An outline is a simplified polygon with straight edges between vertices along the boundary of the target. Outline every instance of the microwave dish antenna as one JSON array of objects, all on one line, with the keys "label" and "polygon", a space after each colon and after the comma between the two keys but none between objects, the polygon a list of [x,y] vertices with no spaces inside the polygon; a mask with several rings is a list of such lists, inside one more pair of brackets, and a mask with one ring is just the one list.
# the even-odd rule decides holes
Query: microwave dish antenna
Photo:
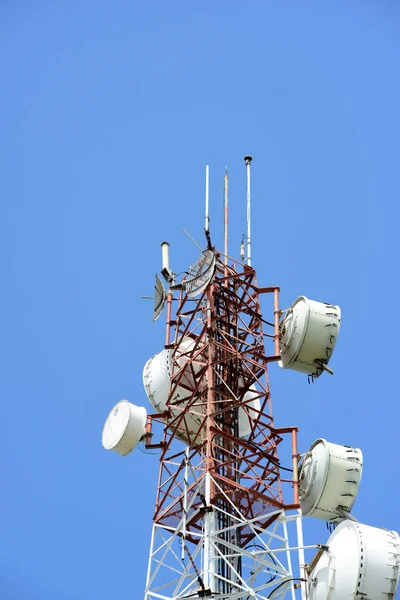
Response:
[{"label": "microwave dish antenna", "polygon": [[310,300],[304,296],[300,296],[295,301],[284,317],[280,325],[281,337],[280,341],[281,351],[281,359],[278,364],[284,369],[290,369],[301,372],[316,378],[320,376],[324,370],[333,375],[333,371],[327,365],[332,355],[340,329],[341,313],[340,307],[326,303]]},{"label": "microwave dish antenna", "polygon": [[164,286],[161,279],[159,277],[157,273],[155,276],[155,292],[154,301],[153,318],[153,322],[157,320],[161,314],[163,310],[165,304],[166,294]]},{"label": "microwave dish antenna", "polygon": [[327,542],[327,551],[322,554],[311,574],[309,585],[309,600],[340,600],[359,597],[375,599],[380,598],[395,598],[398,585],[399,571],[398,557],[400,550],[400,538],[396,532],[377,528],[347,520],[339,524]]},{"label": "microwave dish antenna", "polygon": [[196,297],[204,291],[210,282],[214,274],[216,266],[216,258],[214,252],[208,249],[203,251],[202,255],[194,267],[189,268],[188,274],[183,283],[185,284],[187,295],[192,298]]},{"label": "microwave dish antenna", "polygon": [[314,442],[304,459],[300,468],[300,501],[303,517],[309,516],[336,524],[342,521],[351,511],[360,486],[363,464],[363,456],[360,449],[331,443],[321,438]]},{"label": "microwave dish antenna", "polygon": [[124,399],[115,404],[108,416],[104,425],[102,435],[102,444],[105,449],[114,451],[122,456],[126,456],[134,449],[145,434],[145,428],[147,417],[147,412],[145,408],[137,406]]}]

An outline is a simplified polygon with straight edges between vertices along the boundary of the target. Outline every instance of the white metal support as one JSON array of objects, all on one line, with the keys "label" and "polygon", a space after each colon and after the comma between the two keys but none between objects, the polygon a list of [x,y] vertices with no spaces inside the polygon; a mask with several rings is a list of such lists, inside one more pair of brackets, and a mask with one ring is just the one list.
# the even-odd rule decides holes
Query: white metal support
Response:
[{"label": "white metal support", "polygon": [[[300,577],[305,578],[305,565],[301,513],[289,513],[268,509],[253,519],[246,519],[237,507],[230,503],[227,496],[226,511],[215,504],[212,511],[195,509],[199,504],[209,506],[211,488],[223,494],[217,482],[210,473],[203,473],[199,476],[188,459],[184,477],[181,482],[183,489],[187,486],[184,514],[178,524],[155,524],[153,528],[145,595],[145,600],[174,600],[195,599],[202,590],[211,590],[219,600],[308,600],[305,581],[299,587],[292,585],[299,573],[292,573],[293,559],[298,555],[300,568]],[[236,532],[251,532],[253,541],[244,546]],[[203,519],[203,527],[190,528],[190,522],[196,514]],[[297,529],[297,543],[291,547],[288,532],[292,527],[294,537]],[[227,515],[231,518],[229,529],[231,535],[227,536],[227,526],[222,525]],[[276,520],[265,529],[262,523],[270,520],[276,511]],[[222,571],[220,565],[226,565]],[[222,588],[230,591],[221,592]]]},{"label": "white metal support", "polygon": [[308,578],[306,565],[305,560],[304,545],[302,525],[302,515],[301,510],[299,510],[296,519],[296,525],[298,546],[299,568],[301,580],[301,600],[308,600],[307,582],[306,582]]},{"label": "white metal support", "polygon": [[[204,585],[206,589],[210,589],[211,591],[215,591],[215,572],[216,574],[215,563],[216,559],[214,555],[213,544],[212,544],[215,526],[215,516],[214,509],[206,511],[204,518]],[[207,508],[211,508],[210,500],[211,480],[210,472],[205,474],[205,499]]]}]

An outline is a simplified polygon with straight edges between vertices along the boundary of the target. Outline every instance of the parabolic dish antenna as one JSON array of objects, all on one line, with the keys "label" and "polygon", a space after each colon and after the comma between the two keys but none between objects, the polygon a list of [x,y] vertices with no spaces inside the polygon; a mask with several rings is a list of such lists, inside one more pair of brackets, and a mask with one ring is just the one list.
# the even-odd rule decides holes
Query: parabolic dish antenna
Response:
[{"label": "parabolic dish antenna", "polygon": [[285,369],[289,368],[296,371],[302,372],[314,377],[319,377],[324,370],[328,370],[327,365],[332,355],[340,328],[341,312],[339,306],[310,300],[304,296],[299,296],[286,314],[281,324],[281,359],[278,364]]},{"label": "parabolic dish antenna", "polygon": [[107,450],[112,450],[123,456],[129,454],[137,445],[145,433],[145,429],[147,417],[147,412],[145,408],[134,405],[126,400],[121,400],[113,407],[108,416],[103,429],[102,436],[102,441],[103,447]]},{"label": "parabolic dish antenna", "polygon": [[[172,350],[164,349],[146,362],[143,372],[143,382],[148,399],[156,412],[162,413],[168,409],[167,403],[169,394],[172,368]],[[181,427],[175,430],[175,436],[188,445],[196,436],[204,421],[205,407],[200,398],[207,381],[207,375],[205,375],[203,384],[198,389],[199,397],[190,410],[186,412]],[[260,413],[260,398],[256,388],[253,384],[245,394],[243,400],[244,406],[238,406],[239,438],[246,438],[251,432],[254,423]],[[186,370],[181,379],[182,385],[176,386],[169,408],[172,415],[172,422],[176,422],[192,395],[193,390],[197,385],[193,378],[190,368]],[[187,355],[193,347],[194,341],[188,337],[182,340],[179,346],[182,354],[175,360],[182,369],[188,361]],[[195,373],[199,373],[201,365],[193,362],[192,367]]]},{"label": "parabolic dish antenna", "polygon": [[153,321],[156,321],[161,314],[163,310],[165,302],[165,289],[163,284],[161,280],[156,273],[155,289],[154,304],[153,317]]},{"label": "parabolic dish antenna", "polygon": [[196,297],[204,291],[214,275],[216,259],[213,251],[208,249],[203,251],[202,255],[194,267],[190,267],[188,276],[184,281],[186,288],[187,295],[192,298]]},{"label": "parabolic dish antenna", "polygon": [[398,558],[400,550],[400,538],[396,532],[385,530],[346,520],[337,527],[330,537],[327,543],[327,549],[317,563],[311,574],[309,586],[309,600],[342,600],[354,598],[377,600],[382,598],[395,599],[399,575],[399,569]]},{"label": "parabolic dish antenna", "polygon": [[300,500],[303,516],[309,516],[338,524],[344,520],[345,516],[342,511],[349,512],[351,511],[359,489],[362,474],[363,458],[361,450],[328,442],[323,439],[317,439],[305,456],[300,469]]}]

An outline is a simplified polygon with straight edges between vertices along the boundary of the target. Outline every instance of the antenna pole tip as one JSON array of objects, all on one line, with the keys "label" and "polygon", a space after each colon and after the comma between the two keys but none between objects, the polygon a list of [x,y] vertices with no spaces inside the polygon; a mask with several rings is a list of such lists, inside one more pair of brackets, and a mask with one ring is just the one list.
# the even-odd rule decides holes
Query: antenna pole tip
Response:
[{"label": "antenna pole tip", "polygon": [[247,154],[244,158],[245,163],[246,165],[250,164],[252,160],[252,156],[248,155]]}]

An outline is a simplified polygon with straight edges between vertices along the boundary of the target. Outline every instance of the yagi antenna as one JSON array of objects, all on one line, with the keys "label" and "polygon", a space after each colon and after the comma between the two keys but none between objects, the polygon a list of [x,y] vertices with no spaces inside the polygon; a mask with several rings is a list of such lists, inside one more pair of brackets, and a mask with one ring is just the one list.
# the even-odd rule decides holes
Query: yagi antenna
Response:
[{"label": "yagi antenna", "polygon": [[157,273],[155,276],[155,292],[154,301],[153,318],[153,322],[156,321],[161,314],[163,310],[166,298],[166,294],[164,286],[161,279],[159,277]]},{"label": "yagi antenna", "polygon": [[189,270],[188,278],[183,281],[188,297],[194,298],[203,292],[211,280],[215,272],[216,260],[214,252],[208,249],[204,250],[201,257],[194,267],[190,267]]}]

